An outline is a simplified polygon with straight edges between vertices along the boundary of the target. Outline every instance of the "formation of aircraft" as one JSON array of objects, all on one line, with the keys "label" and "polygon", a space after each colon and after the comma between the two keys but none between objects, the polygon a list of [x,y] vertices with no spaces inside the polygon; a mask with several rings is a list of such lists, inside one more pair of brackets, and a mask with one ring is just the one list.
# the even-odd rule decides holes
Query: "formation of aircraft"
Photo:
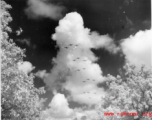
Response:
[{"label": "formation of aircraft", "polygon": [[[79,46],[80,45],[75,44],[77,45],[71,44],[67,44],[69,45],[64,46],[64,48],[69,49],[67,48],[74,47],[75,48]],[[62,43],[62,45],[63,45],[63,44]]]},{"label": "formation of aircraft", "polygon": [[[91,92],[83,92],[84,94],[89,93]],[[88,81],[83,81],[85,83]],[[96,94],[96,92],[95,92],[92,94]],[[91,97],[89,97],[87,98],[91,99]],[[89,80],[91,79],[87,79],[85,80]],[[95,81],[95,79],[92,80]]]},{"label": "formation of aircraft", "polygon": [[[71,44],[69,44],[63,47],[66,49],[70,49],[72,47],[76,48],[80,45],[76,44],[77,45],[73,44],[69,43]],[[81,81],[84,83],[85,83],[90,80],[92,79],[86,78],[88,79]],[[76,61],[81,59],[80,57],[76,57],[76,58],[72,60],[75,61]],[[83,60],[82,61],[86,62],[87,60],[86,59],[82,59]],[[81,71],[81,69],[77,69],[75,70],[77,71]],[[89,93],[91,92],[82,92],[85,94]],[[87,68],[83,67],[82,69],[85,70]],[[97,94],[95,92],[92,94]],[[90,99],[91,99],[91,97],[87,97]],[[95,81],[95,79],[91,80],[94,81]],[[70,68],[70,70],[71,70],[71,69]]]},{"label": "formation of aircraft", "polygon": [[[91,92],[82,92],[85,94],[89,93]],[[88,98],[91,99],[90,95]],[[93,93],[96,94],[96,92]]]}]

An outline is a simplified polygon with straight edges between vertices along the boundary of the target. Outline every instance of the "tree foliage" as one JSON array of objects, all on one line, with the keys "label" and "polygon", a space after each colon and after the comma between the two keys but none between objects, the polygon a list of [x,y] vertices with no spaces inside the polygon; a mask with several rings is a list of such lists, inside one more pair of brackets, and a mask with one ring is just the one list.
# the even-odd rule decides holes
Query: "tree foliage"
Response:
[{"label": "tree foliage", "polygon": [[31,74],[29,75],[23,72],[18,69],[18,64],[19,62],[23,62],[23,57],[25,57],[24,50],[23,50],[14,43],[13,40],[9,39],[8,32],[11,32],[11,30],[8,26],[9,23],[12,19],[8,11],[11,7],[3,1],[1,1],[1,16],[0,14],[1,20],[1,35],[2,33],[1,40],[1,112],[2,120],[38,120],[42,109],[42,104],[43,100],[39,98],[39,94],[43,94],[45,92],[43,88],[35,88],[33,80],[34,78],[35,77]]},{"label": "tree foliage", "polygon": [[[146,69],[143,65],[140,70],[141,71],[135,71],[135,66],[127,64],[125,67],[125,73],[123,77],[117,76],[116,78],[109,75],[109,80],[107,83],[109,86],[109,90],[107,95],[104,99],[104,103],[103,108],[105,108],[112,107],[113,109],[118,108],[122,111],[120,112],[125,112],[124,115],[126,116],[124,117],[125,119],[127,115],[125,115],[125,113],[138,113],[138,115],[136,116],[132,116],[128,117],[131,119],[135,119],[140,120],[144,118],[145,119],[151,119],[152,115],[151,113],[152,111],[152,73],[150,69]],[[145,113],[148,113],[146,117]]]}]

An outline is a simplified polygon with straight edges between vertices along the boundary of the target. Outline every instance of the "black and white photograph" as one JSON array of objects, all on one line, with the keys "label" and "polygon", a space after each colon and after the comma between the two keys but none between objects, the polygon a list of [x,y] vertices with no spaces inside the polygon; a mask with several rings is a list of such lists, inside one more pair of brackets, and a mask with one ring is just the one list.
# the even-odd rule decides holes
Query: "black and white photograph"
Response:
[{"label": "black and white photograph", "polygon": [[152,120],[152,27],[151,23],[152,9],[152,0],[0,0],[0,38],[1,84],[1,119],[4,120]]}]

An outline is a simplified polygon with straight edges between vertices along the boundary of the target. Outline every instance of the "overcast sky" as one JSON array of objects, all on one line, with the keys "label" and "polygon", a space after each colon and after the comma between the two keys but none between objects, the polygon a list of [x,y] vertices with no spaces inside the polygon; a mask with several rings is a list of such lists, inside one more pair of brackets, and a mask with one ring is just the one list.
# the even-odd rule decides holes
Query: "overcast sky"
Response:
[{"label": "overcast sky", "polygon": [[[107,86],[105,86],[105,82],[107,79],[107,73],[115,76],[120,73],[121,70],[127,61],[137,66],[136,71],[144,64],[149,68],[151,65],[151,41],[152,37],[151,22],[151,5],[150,0],[7,0],[5,1],[13,7],[10,11],[13,20],[10,24],[13,32],[9,35],[19,47],[26,49],[26,55],[25,62],[19,65],[19,69],[20,69],[27,73],[32,72],[36,75],[35,82],[36,87],[45,86],[47,93],[41,96],[48,99],[44,106],[51,108],[45,112],[46,116],[61,119],[70,119],[74,115],[81,116],[94,114],[93,106],[101,102],[101,97],[106,94]],[[84,111],[84,107],[92,107],[92,110]],[[54,113],[55,109],[59,112]]]}]

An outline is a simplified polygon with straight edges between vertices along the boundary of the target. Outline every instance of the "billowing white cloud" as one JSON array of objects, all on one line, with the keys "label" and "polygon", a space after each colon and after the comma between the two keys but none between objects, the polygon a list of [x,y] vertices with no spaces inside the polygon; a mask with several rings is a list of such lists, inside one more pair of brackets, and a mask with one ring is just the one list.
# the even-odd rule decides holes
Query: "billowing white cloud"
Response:
[{"label": "billowing white cloud", "polygon": [[[81,15],[75,12],[74,12],[66,15],[63,19],[59,21],[59,25],[56,29],[56,33],[53,35],[53,39],[55,39],[59,46],[67,45],[71,43],[75,45],[77,44],[80,45],[81,49],[85,49],[95,48],[93,49],[103,48],[109,51],[110,52],[114,53],[118,52],[119,48],[115,45],[113,39],[108,36],[110,35],[100,35],[96,32],[90,32],[90,29],[84,27],[83,19],[82,19]],[[63,43],[66,42],[66,44]]]},{"label": "billowing white cloud", "polygon": [[47,70],[39,70],[36,74],[35,72],[35,76],[36,76],[42,79],[49,74],[45,71]]},{"label": "billowing white cloud", "polygon": [[95,47],[94,48],[96,49],[103,48],[110,52],[111,53],[116,54],[120,49],[120,48],[116,46],[113,40],[108,34],[106,35],[100,35],[96,32],[92,32],[90,37],[91,39],[92,41],[93,39],[93,43]]},{"label": "billowing white cloud", "polygon": [[121,44],[121,48],[123,52],[125,55],[126,60],[130,62],[132,64],[136,65],[137,69],[140,69],[141,65],[144,64],[146,65],[146,67],[150,68],[152,63],[152,53],[151,49],[152,45],[152,29],[148,30],[142,31],[137,32],[134,36],[130,36],[129,38],[122,40]]},{"label": "billowing white cloud", "polygon": [[62,18],[62,14],[65,9],[64,7],[60,5],[56,5],[49,2],[50,1],[42,0],[28,0],[28,6],[25,10],[25,12],[28,16],[30,18],[36,19],[40,17],[44,17],[52,19],[57,20],[61,18]]},{"label": "billowing white cloud", "polygon": [[[72,109],[66,106],[68,106],[67,100],[64,96],[63,94],[57,93],[56,96],[57,94],[56,98],[54,98],[55,96],[53,98],[50,104],[52,104],[52,107],[48,108],[48,109],[43,111],[41,117],[44,120],[54,120],[52,119],[59,120],[86,120],[97,119],[101,118],[101,113],[103,116],[103,112],[98,108],[94,109],[95,108],[89,109],[91,108],[84,108],[84,107]],[[70,109],[71,112],[70,115],[67,115],[67,111]],[[66,105],[62,105],[62,103],[64,104]],[[64,102],[60,101],[63,100]]]},{"label": "billowing white cloud", "polygon": [[97,49],[102,48],[107,50],[110,52],[116,54],[119,49],[114,43],[113,39],[112,39],[107,35],[100,35],[96,32],[90,32],[89,28],[84,28],[83,21],[81,15],[75,12],[74,12],[67,14],[63,19],[59,21],[59,25],[56,29],[55,34],[52,35],[52,38],[56,41],[58,48],[59,46],[59,51],[56,58],[53,59],[54,66],[49,75],[45,78],[44,77],[44,81],[49,88],[53,90],[56,89],[61,88],[66,90],[69,91],[70,95],[68,96],[68,100],[72,100],[78,103],[91,105],[99,103],[101,100],[101,96],[105,96],[105,92],[103,88],[100,88],[96,85],[99,83],[105,81],[106,78],[102,75],[102,71],[100,67],[96,62],[98,59],[91,50],[91,48]]},{"label": "billowing white cloud", "polygon": [[31,62],[25,61],[24,62],[20,63],[22,62],[18,63],[18,66],[19,70],[20,70],[27,74],[32,71],[35,67],[31,65],[33,64],[29,63]]},{"label": "billowing white cloud", "polygon": [[65,94],[56,93],[53,98],[49,105],[49,108],[47,110],[43,111],[44,117],[47,118],[51,118],[60,119],[64,120],[64,119],[66,120],[71,118],[75,115],[73,109],[69,108],[69,105],[67,100],[64,95]]}]

